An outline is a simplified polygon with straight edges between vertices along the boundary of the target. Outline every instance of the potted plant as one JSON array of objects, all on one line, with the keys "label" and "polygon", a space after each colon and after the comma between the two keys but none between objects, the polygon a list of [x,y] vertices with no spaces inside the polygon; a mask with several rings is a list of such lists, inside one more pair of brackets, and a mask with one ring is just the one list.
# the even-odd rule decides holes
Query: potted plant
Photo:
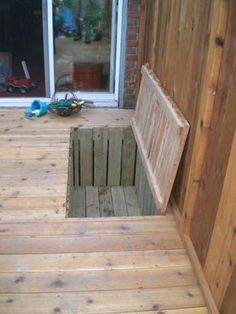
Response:
[{"label": "potted plant", "polygon": [[94,40],[101,40],[102,38],[102,33],[100,29],[100,23],[102,20],[102,11],[97,1],[95,0],[88,0],[85,9],[83,21],[84,27],[84,39],[85,43],[89,43]]}]

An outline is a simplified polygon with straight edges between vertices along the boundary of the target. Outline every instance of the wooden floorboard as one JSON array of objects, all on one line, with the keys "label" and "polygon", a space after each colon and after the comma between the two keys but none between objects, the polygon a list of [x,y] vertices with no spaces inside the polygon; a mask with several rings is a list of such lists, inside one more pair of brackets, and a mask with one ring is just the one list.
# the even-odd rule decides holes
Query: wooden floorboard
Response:
[{"label": "wooden floorboard", "polygon": [[117,234],[141,234],[164,233],[174,232],[176,229],[176,224],[172,217],[171,218],[161,217],[158,220],[154,219],[151,220],[144,217],[138,220],[135,216],[135,218],[127,219],[127,218],[118,220],[116,219],[97,219],[99,220],[92,219],[80,221],[73,219],[67,219],[66,224],[62,222],[45,222],[17,223],[12,222],[10,223],[1,223],[0,228],[0,233],[2,237],[9,236],[20,236],[31,235],[29,236],[43,235],[47,236],[54,235],[82,235]]},{"label": "wooden floorboard", "polygon": [[139,216],[141,215],[141,211],[137,196],[136,191],[134,186],[100,186],[96,187],[92,186],[88,186],[84,187],[80,186],[77,188],[73,187],[72,192],[72,200],[70,206],[69,217],[112,217]]},{"label": "wooden floorboard", "polygon": [[50,293],[10,294],[0,294],[0,307],[4,314],[21,314],[29,313],[33,314],[52,313],[108,313],[127,311],[140,311],[174,309],[197,307],[203,306],[204,304],[200,289],[196,286],[173,287],[152,289],[121,290],[115,291],[94,291],[78,292]]},{"label": "wooden floorboard", "polygon": [[39,293],[43,291],[48,293],[57,292],[71,292],[96,291],[111,290],[142,289],[144,286],[146,289],[179,286],[187,286],[196,285],[196,278],[192,271],[191,267],[172,267],[174,268],[158,269],[150,269],[136,270],[132,269],[126,270],[105,270],[95,271],[87,270],[82,271],[48,272],[40,272],[0,273],[0,293]]},{"label": "wooden floorboard", "polygon": [[111,190],[109,186],[105,186],[107,187],[99,187],[98,190],[99,196],[98,194],[99,199],[100,215],[100,217],[111,217],[115,215],[113,205],[112,199]]},{"label": "wooden floorboard", "polygon": [[79,252],[83,253],[94,252],[102,252],[131,251],[155,250],[160,249],[166,250],[167,249],[177,249],[182,248],[183,245],[179,235],[175,231],[167,233],[132,235],[116,235],[110,234],[109,237],[106,235],[74,236],[25,236],[13,238],[1,236],[0,249],[0,254],[28,254],[32,253],[36,254],[45,253],[68,253]]},{"label": "wooden floorboard", "polygon": [[[156,314],[204,314],[208,313],[202,293],[181,239],[171,212],[164,216],[139,216],[139,207],[133,187],[118,187],[114,189],[109,187],[80,187],[75,201],[83,218],[65,218],[68,156],[70,127],[77,126],[128,126],[132,111],[118,110],[83,110],[80,115],[64,118],[48,115],[35,121],[23,120],[23,110],[0,110],[0,253],[0,314],[78,314],[82,313],[133,314],[137,313]],[[91,215],[96,217],[84,218],[89,206]],[[115,212],[124,217],[109,217]],[[86,201],[86,192],[90,197]]]},{"label": "wooden floorboard", "polygon": [[0,255],[0,260],[1,264],[0,273],[24,272],[41,272],[42,270],[46,272],[63,271],[99,270],[130,269],[153,269],[179,267],[189,267],[191,264],[184,249],[176,249],[174,250],[133,251],[107,252],[75,253],[49,254],[42,254],[4,255]]}]

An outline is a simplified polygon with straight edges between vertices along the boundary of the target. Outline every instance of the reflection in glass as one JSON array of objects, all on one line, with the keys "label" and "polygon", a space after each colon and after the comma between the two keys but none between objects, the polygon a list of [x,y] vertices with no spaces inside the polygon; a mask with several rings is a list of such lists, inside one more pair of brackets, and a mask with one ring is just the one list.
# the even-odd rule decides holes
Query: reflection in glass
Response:
[{"label": "reflection in glass", "polygon": [[[42,0],[1,0],[0,3],[0,97],[24,97],[45,96],[44,69],[43,33],[42,16]],[[25,60],[25,64],[21,62]]]},{"label": "reflection in glass", "polygon": [[95,92],[110,91],[110,80],[112,79],[110,76],[111,40],[112,0],[54,0],[53,5],[54,41],[55,63],[55,72],[56,90],[62,90],[65,88],[76,90],[93,91]]}]

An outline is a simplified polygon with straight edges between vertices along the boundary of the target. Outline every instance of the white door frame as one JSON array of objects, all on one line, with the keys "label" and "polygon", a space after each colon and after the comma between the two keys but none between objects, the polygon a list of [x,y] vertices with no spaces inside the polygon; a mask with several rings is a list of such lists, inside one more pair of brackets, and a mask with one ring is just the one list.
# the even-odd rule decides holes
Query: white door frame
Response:
[{"label": "white door frame", "polygon": [[[115,72],[114,93],[109,93],[99,92],[94,93],[90,92],[81,92],[77,93],[78,98],[86,99],[94,101],[94,105],[98,107],[118,107],[119,84],[120,66],[121,66],[120,59],[121,55],[122,21],[123,13],[122,15],[125,0],[117,0],[117,31],[116,34],[112,32],[112,36],[116,35],[116,42],[115,65]],[[53,40],[53,27],[52,0],[42,0],[43,31],[44,35],[44,51],[45,75],[45,86],[47,83],[46,92],[51,94],[53,94],[55,90],[54,63]],[[22,98],[16,97],[0,97],[0,107],[28,107],[36,98],[42,101],[49,103],[51,99],[50,97],[26,97]],[[58,97],[63,97],[63,93],[58,93]],[[116,10],[113,10],[113,14],[116,13]],[[112,20],[114,21],[114,15]],[[113,23],[112,23],[114,28],[114,22]],[[114,38],[111,39],[114,41]]]}]

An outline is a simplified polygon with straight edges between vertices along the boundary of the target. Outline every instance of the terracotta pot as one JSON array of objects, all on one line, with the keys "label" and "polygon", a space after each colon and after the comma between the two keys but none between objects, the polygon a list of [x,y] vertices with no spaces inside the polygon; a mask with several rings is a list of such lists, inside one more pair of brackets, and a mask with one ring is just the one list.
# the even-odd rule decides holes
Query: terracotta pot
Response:
[{"label": "terracotta pot", "polygon": [[75,63],[74,66],[74,85],[75,85],[77,89],[86,90],[102,89],[102,69],[103,65],[101,64],[80,63]]}]

